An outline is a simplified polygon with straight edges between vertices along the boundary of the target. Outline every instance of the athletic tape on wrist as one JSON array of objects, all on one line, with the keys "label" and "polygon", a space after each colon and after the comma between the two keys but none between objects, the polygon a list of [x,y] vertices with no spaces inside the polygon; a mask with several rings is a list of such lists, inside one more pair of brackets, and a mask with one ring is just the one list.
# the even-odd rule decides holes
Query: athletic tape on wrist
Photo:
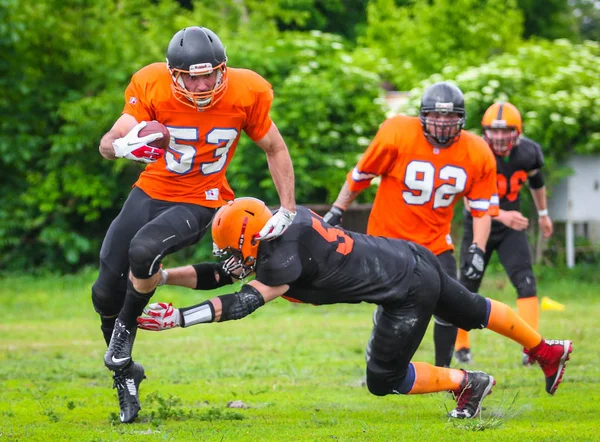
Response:
[{"label": "athletic tape on wrist", "polygon": [[214,306],[210,301],[206,301],[198,305],[186,308],[180,309],[181,317],[181,327],[183,328],[201,323],[208,323],[213,322],[215,315]]}]

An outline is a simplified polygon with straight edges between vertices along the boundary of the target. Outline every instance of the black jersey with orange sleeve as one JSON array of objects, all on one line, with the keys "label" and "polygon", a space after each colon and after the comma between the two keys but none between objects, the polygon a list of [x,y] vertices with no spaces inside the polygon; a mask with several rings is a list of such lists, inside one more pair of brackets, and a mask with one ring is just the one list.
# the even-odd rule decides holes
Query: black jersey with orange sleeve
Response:
[{"label": "black jersey with orange sleeve", "polygon": [[498,193],[500,204],[500,209],[505,210],[519,210],[520,206],[520,200],[519,195],[521,188],[528,178],[528,175],[531,171],[542,168],[544,164],[544,160],[541,148],[539,144],[526,137],[521,136],[518,143],[511,151],[508,157],[502,157],[496,156]]},{"label": "black jersey with orange sleeve", "polygon": [[284,296],[288,299],[317,305],[339,303],[353,303],[366,302],[383,304],[400,301],[406,298],[415,263],[413,250],[408,242],[401,240],[370,236],[347,231],[329,225],[319,216],[305,207],[298,206],[296,218],[288,230],[280,237],[271,241],[260,242],[256,272],[256,279],[269,286],[289,285],[290,289]]}]

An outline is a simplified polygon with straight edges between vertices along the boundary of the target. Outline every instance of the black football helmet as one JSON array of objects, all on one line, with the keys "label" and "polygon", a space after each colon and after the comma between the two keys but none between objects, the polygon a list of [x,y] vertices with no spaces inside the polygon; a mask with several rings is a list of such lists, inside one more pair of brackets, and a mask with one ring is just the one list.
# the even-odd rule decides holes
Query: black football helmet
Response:
[{"label": "black football helmet", "polygon": [[[420,111],[420,119],[424,134],[429,143],[438,148],[444,148],[449,146],[458,140],[465,123],[466,117],[464,102],[464,97],[462,91],[456,86],[447,82],[438,82],[428,87],[425,91],[422,97]],[[457,117],[452,119],[441,119],[446,121],[440,121],[439,116],[448,116],[448,115]],[[439,118],[433,118],[429,117],[429,113],[435,113]]]},{"label": "black football helmet", "polygon": [[[225,48],[217,35],[208,28],[195,26],[180,30],[173,36],[168,46],[166,55],[167,65],[173,79],[173,93],[180,102],[192,107],[205,109],[214,105],[223,95],[227,86],[226,64],[227,60]],[[213,90],[205,92],[192,92],[187,89],[181,76],[183,74],[188,74],[192,76],[210,74],[217,70],[217,80]]]}]

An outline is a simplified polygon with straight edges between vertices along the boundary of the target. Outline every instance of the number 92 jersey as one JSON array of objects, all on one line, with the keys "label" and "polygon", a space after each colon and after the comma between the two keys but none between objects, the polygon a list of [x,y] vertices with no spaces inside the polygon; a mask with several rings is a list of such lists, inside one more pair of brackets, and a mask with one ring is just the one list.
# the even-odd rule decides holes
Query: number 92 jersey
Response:
[{"label": "number 92 jersey", "polygon": [[235,197],[225,177],[226,169],[235,151],[242,129],[254,141],[258,141],[266,135],[272,124],[269,113],[273,97],[271,85],[257,73],[243,69],[227,68],[228,82],[224,96],[213,106],[203,111],[199,111],[178,101],[172,94],[172,78],[165,63],[154,63],[143,68],[134,74],[125,92],[125,106],[123,112],[131,115],[139,121],[157,120],[168,127],[171,137],[170,146],[164,157],[152,164],[148,164],[135,184],[153,198],[166,201],[191,203],[209,207],[219,207]]},{"label": "number 92 jersey", "polygon": [[426,141],[419,118],[400,115],[388,119],[382,124],[375,137],[355,168],[347,175],[350,191],[360,191],[369,186],[371,179],[381,175],[381,182],[374,201],[367,228],[367,234],[410,240],[424,246],[437,255],[454,248],[450,235],[451,223],[454,205],[462,196],[466,196],[473,216],[480,217],[488,212],[494,216],[498,214],[498,204],[495,160],[490,148],[481,137],[463,130],[458,141],[446,148],[435,148]]}]

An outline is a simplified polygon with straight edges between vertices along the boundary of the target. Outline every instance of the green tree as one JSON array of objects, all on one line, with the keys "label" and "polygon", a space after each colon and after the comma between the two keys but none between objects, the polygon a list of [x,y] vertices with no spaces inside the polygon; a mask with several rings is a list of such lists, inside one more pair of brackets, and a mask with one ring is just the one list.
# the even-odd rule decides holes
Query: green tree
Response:
[{"label": "green tree", "polygon": [[578,33],[581,39],[588,40],[600,41],[600,1],[596,0],[570,0],[568,3],[572,5],[574,15],[577,21]]},{"label": "green tree", "polygon": [[69,269],[96,255],[103,231],[119,206],[139,167],[102,160],[97,151],[98,140],[122,109],[122,89],[131,74],[146,63],[164,58],[162,47],[175,30],[164,25],[178,10],[173,2],[163,2],[154,8],[149,0],[134,0],[122,3],[104,0],[91,3],[79,0],[48,0],[44,2],[23,2],[8,0],[3,3],[0,31],[0,48],[3,54],[0,79],[0,107],[2,114],[0,137],[0,160],[2,168],[0,211],[0,267],[29,268],[44,264]]},{"label": "green tree", "polygon": [[538,37],[551,40],[559,38],[566,38],[574,40],[578,39],[577,21],[569,1],[563,0],[518,0],[518,6],[524,14],[524,38]]},{"label": "green tree", "polygon": [[360,39],[361,44],[379,52],[379,59],[385,59],[395,68],[390,71],[379,70],[385,78],[392,82],[399,89],[409,89],[421,80],[449,65],[463,67],[478,65],[492,56],[508,51],[514,51],[520,42],[523,26],[523,19],[515,0],[433,0],[429,2],[415,2],[407,6],[397,6],[394,0],[373,0],[368,7],[368,25],[364,39]]}]

